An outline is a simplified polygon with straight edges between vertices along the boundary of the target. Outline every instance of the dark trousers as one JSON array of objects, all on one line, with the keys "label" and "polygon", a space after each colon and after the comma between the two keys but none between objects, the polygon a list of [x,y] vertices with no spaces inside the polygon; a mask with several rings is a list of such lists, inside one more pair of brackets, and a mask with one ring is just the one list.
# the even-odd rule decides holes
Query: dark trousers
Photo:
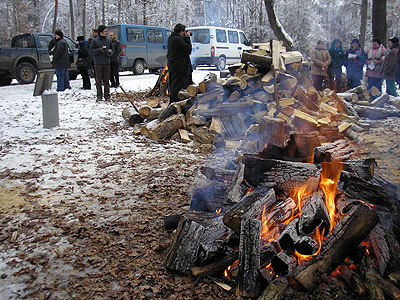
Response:
[{"label": "dark trousers", "polygon": [[382,88],[383,80],[382,78],[371,77],[368,77],[368,89],[370,89],[374,86],[379,89],[380,92],[382,92]]},{"label": "dark trousers", "polygon": [[322,75],[318,75],[312,74],[313,84],[315,88],[317,91],[321,91],[323,90],[322,86],[324,78],[324,76]]},{"label": "dark trousers", "polygon": [[82,77],[83,84],[83,88],[86,89],[91,89],[91,85],[90,78],[88,72],[88,68],[86,67],[82,67],[80,68],[79,69],[80,73]]},{"label": "dark trousers", "polygon": [[330,65],[328,68],[329,84],[329,88],[334,91],[337,92],[341,92],[342,86],[341,87],[342,81],[341,79],[342,71],[340,66],[334,66]]},{"label": "dark trousers", "polygon": [[180,71],[176,71],[172,70],[169,67],[168,81],[169,79],[168,85],[170,101],[170,103],[180,101],[178,94],[181,89],[184,89],[189,85],[188,80],[189,82],[188,74],[185,73]]},{"label": "dark trousers", "polygon": [[110,77],[111,85],[112,87],[116,87],[119,86],[119,62],[111,62],[110,65],[111,70]]},{"label": "dark trousers", "polygon": [[95,67],[96,88],[97,90],[97,100],[101,100],[103,96],[102,86],[102,82],[104,85],[104,98],[107,100],[111,99],[110,98],[110,87],[109,83],[110,75],[110,65],[108,64],[96,64]]}]

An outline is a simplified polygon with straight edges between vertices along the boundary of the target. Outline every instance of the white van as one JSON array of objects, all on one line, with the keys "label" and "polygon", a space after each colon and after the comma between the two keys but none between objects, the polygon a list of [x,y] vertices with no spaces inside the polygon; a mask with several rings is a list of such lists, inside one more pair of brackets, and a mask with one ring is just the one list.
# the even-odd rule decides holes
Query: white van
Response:
[{"label": "white van", "polygon": [[195,69],[197,65],[212,65],[216,66],[218,70],[224,70],[227,64],[232,64],[240,62],[243,49],[244,50],[251,49],[250,43],[242,30],[209,26],[200,26],[198,27],[190,27],[185,29],[192,33],[191,37],[192,49],[191,58],[193,69]]}]

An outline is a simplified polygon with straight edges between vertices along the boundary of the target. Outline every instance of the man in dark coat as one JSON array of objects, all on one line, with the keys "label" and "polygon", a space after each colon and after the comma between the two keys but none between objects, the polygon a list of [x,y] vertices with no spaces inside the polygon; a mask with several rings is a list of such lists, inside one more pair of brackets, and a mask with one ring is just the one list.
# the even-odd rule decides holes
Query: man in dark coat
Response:
[{"label": "man in dark coat", "polygon": [[108,37],[108,31],[106,25],[99,25],[98,30],[99,36],[94,39],[91,44],[90,49],[90,54],[94,57],[95,72],[97,95],[97,101],[101,101],[103,97],[102,84],[104,84],[104,97],[106,101],[110,100],[110,86],[109,82],[110,76],[110,57],[112,53],[112,46],[111,41]]},{"label": "man in dark coat", "polygon": [[112,42],[112,53],[110,59],[110,64],[111,72],[110,76],[111,86],[117,88],[119,85],[119,64],[121,49],[121,43],[116,37],[114,33],[115,32],[109,32],[109,37]]},{"label": "man in dark coat", "polygon": [[53,52],[53,65],[55,69],[57,78],[57,92],[63,91],[66,89],[70,89],[68,69],[70,65],[69,52],[69,48],[67,42],[63,38],[63,32],[59,30],[55,32],[56,43]]},{"label": "man in dark coat", "polygon": [[346,53],[346,64],[345,62],[347,73],[347,78],[350,89],[361,85],[361,81],[363,77],[363,67],[366,61],[366,55],[358,39],[353,39],[351,43],[351,47]]},{"label": "man in dark coat", "polygon": [[[93,57],[89,52],[88,61],[88,73],[92,78],[96,77],[94,75],[94,66]],[[92,29],[92,37],[90,37],[87,41],[88,47],[90,50],[91,43],[98,35],[98,30],[96,29]]]},{"label": "man in dark coat", "polygon": [[79,44],[77,66],[78,70],[79,70],[82,77],[83,85],[82,89],[89,90],[91,89],[91,84],[88,72],[89,62],[89,50],[88,43],[84,38],[84,36],[79,36],[78,35],[77,40]]},{"label": "man in dark coat", "polygon": [[400,81],[398,77],[399,59],[400,43],[399,38],[393,37],[388,40],[388,47],[387,52],[385,55],[383,69],[383,76],[386,80],[387,89],[386,92],[392,96],[397,97],[396,80],[400,86]]},{"label": "man in dark coat", "polygon": [[190,60],[190,54],[192,50],[192,47],[190,39],[190,33],[185,30],[186,26],[182,24],[177,24],[175,27],[168,40],[167,64],[169,73],[169,89],[170,103],[174,102],[179,101],[178,94],[180,90],[186,88],[191,82],[191,78],[192,68]]}]

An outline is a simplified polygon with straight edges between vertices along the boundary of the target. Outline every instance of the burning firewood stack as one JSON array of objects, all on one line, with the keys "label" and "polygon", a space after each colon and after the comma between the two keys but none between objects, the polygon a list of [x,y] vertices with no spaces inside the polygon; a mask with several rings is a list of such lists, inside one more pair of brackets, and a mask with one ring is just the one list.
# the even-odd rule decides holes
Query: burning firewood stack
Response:
[{"label": "burning firewood stack", "polygon": [[175,231],[163,264],[168,270],[198,277],[210,277],[222,288],[234,291],[238,298],[279,299],[305,299],[312,295],[324,295],[321,300],[344,294],[343,299],[400,299],[399,247],[400,233],[399,191],[397,187],[374,174],[375,160],[357,158],[357,143],[363,142],[356,132],[363,130],[362,122],[358,122],[365,107],[378,112],[374,119],[398,115],[396,99],[383,95],[375,95],[375,100],[359,103],[361,94],[354,90],[341,97],[329,90],[319,93],[313,88],[308,71],[301,63],[299,53],[284,52],[279,43],[274,42],[253,52],[244,53],[242,63],[230,67],[230,76],[223,81],[210,74],[199,85],[189,87],[183,95],[189,98],[164,108],[148,108],[148,123],[137,128],[140,133],[154,139],[177,138],[210,149],[217,147],[235,147],[237,157],[201,168],[193,186],[190,210],[182,215],[165,217],[165,227]]}]

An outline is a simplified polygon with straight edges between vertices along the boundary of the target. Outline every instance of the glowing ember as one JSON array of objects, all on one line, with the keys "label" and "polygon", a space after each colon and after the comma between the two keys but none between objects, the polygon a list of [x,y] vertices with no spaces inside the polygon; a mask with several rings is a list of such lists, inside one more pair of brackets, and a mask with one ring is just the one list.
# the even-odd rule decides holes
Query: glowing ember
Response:
[{"label": "glowing ember", "polygon": [[222,209],[223,208],[218,208],[220,209],[216,209],[216,213],[219,214],[221,213]]},{"label": "glowing ember", "polygon": [[322,163],[322,169],[320,181],[319,185],[320,189],[324,192],[326,204],[329,213],[330,219],[330,233],[336,224],[335,216],[336,210],[335,204],[335,200],[337,189],[337,183],[340,177],[342,169],[342,165],[338,162],[334,162],[332,163]]},{"label": "glowing ember", "polygon": [[249,194],[255,190],[253,188],[249,188],[246,194]]},{"label": "glowing ember", "polygon": [[237,267],[239,263],[239,260],[236,260],[233,264],[228,267],[224,272],[224,276],[229,279],[231,279],[233,274],[231,273],[233,273],[233,269]]},{"label": "glowing ember", "polygon": [[295,251],[295,255],[297,256],[298,260],[299,263],[303,261],[309,260],[310,258],[315,256],[318,255],[321,250],[323,235],[324,237],[324,232],[325,228],[322,229],[322,231],[321,233],[319,229],[317,226],[315,234],[313,238],[317,241],[318,245],[318,250],[314,253],[310,255],[303,255]]}]

